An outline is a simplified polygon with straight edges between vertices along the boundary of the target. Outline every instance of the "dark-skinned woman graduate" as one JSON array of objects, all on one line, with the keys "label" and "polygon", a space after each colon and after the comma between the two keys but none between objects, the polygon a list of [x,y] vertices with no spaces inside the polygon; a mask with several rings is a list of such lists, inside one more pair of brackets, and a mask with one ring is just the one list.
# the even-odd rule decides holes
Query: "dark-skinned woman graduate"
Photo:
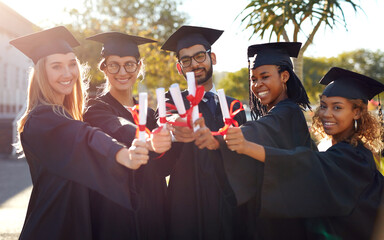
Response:
[{"label": "dark-skinned woman graduate", "polygon": [[[250,89],[250,106],[253,120],[243,124],[239,130],[244,134],[244,138],[251,142],[255,142],[270,146],[288,149],[300,146],[315,147],[310,135],[302,109],[309,107],[309,101],[303,85],[294,72],[291,57],[297,57],[302,43],[292,42],[272,43],[253,45],[248,48],[248,58],[254,58],[250,66],[250,75],[249,79]],[[229,150],[224,142],[220,141],[220,149],[228,179],[236,196],[237,203],[241,209],[238,215],[237,233],[244,239],[306,239],[305,232],[305,222],[299,218],[270,218],[266,216],[260,217],[257,203],[262,195],[257,189],[264,187],[265,182],[256,180],[263,179],[265,165],[247,156]],[[218,151],[212,153],[219,154]]]},{"label": "dark-skinned woman graduate", "polygon": [[313,129],[331,141],[331,146],[326,151],[318,152],[304,146],[291,149],[284,149],[261,145],[254,142],[244,141],[239,130],[234,128],[228,131],[225,137],[228,148],[251,157],[256,161],[264,163],[264,178],[257,179],[262,182],[261,197],[258,201],[263,216],[286,218],[305,218],[308,239],[321,239],[360,240],[371,239],[374,227],[380,229],[376,222],[382,196],[384,180],[383,175],[378,171],[374,157],[384,146],[382,139],[383,129],[377,116],[367,110],[367,102],[384,90],[383,84],[369,77],[343,69],[334,67],[322,79],[319,83],[327,85],[320,97],[320,105],[315,112],[313,119]]},{"label": "dark-skinned woman graduate", "polygon": [[[140,74],[144,74],[144,65],[139,52],[138,46],[147,43],[156,42],[150,39],[118,32],[105,32],[90,37],[87,39],[103,43],[102,56],[99,67],[106,77],[106,85],[103,94],[95,99],[89,101],[87,109],[83,119],[93,126],[101,128],[104,132],[126,145],[130,146],[135,137],[137,129],[131,108],[139,103],[133,98],[133,88]],[[135,214],[138,226],[140,239],[166,239],[165,214],[164,210],[166,186],[165,176],[169,175],[167,164],[163,159],[157,159],[160,153],[167,151],[171,146],[171,134],[164,126],[161,131],[153,132],[147,140],[148,149],[152,151],[148,164],[133,172],[136,185],[137,203],[137,210]],[[128,211],[99,195],[95,195],[91,200],[95,214],[99,215],[99,227],[105,227],[106,239],[111,232],[119,239],[128,239],[129,236],[125,234],[125,227],[128,217],[134,213]],[[158,127],[153,109],[147,108],[147,129],[152,130]]]}]

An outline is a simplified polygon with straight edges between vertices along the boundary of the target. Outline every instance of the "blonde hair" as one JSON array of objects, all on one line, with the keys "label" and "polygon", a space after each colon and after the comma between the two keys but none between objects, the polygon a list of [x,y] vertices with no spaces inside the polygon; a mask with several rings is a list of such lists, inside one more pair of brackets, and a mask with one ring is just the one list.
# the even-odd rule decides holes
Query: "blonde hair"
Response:
[{"label": "blonde hair", "polygon": [[[99,70],[103,72],[105,79],[105,83],[100,86],[101,92],[100,94],[103,95],[109,92],[111,88],[111,85],[109,81],[105,72],[103,71],[107,71],[106,68],[106,64],[108,57],[108,56],[102,59],[101,60],[98,65]],[[141,62],[140,70],[137,76],[137,78],[141,76],[142,80],[145,78],[145,67],[144,60],[143,58],[141,59],[137,59],[136,58],[137,62]]]},{"label": "blonde hair", "polygon": [[[367,105],[360,99],[346,99],[351,102],[353,106],[353,109],[360,108],[361,117],[357,121],[357,128],[353,134],[345,139],[341,139],[347,142],[354,146],[357,146],[359,142],[363,143],[366,148],[367,148],[375,154],[379,153],[383,149],[384,145],[382,141],[382,134],[384,133],[384,129],[381,125],[379,118],[375,115],[368,111]],[[325,137],[329,136],[324,132],[324,129],[319,117],[319,113],[320,107],[318,107],[315,112],[313,118],[313,130],[315,134],[319,134],[321,137]]]},{"label": "blonde hair", "polygon": [[[73,88],[73,90],[70,94],[65,96],[62,105],[55,104],[55,94],[56,94],[49,84],[45,65],[46,63],[46,57],[39,60],[29,74],[29,80],[27,104],[27,108],[22,117],[18,121],[18,126],[17,128],[19,136],[23,132],[25,124],[31,111],[36,108],[40,104],[52,106],[54,112],[62,116],[68,117],[67,112],[73,119],[82,121],[83,119],[84,102],[87,96],[86,91],[89,82],[82,80],[86,74],[86,66],[81,66],[77,58],[76,61],[79,72],[79,76]],[[20,137],[19,141],[16,145],[16,149],[21,150]]]}]

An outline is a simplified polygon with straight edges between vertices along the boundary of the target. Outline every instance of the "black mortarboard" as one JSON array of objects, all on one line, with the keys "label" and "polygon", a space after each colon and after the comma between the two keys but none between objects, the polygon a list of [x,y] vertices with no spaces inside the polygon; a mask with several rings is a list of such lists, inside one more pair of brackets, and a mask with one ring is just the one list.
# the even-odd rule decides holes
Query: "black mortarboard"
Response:
[{"label": "black mortarboard", "polygon": [[260,66],[265,65],[285,65],[291,67],[293,70],[293,65],[290,57],[297,57],[299,53],[301,46],[301,42],[275,42],[273,43],[269,43],[252,45],[248,47],[248,58],[256,56],[250,69],[254,69]]},{"label": "black mortarboard", "polygon": [[73,52],[72,48],[81,45],[68,30],[63,26],[56,27],[45,30],[27,35],[11,40],[10,44],[14,46],[22,52],[28,57],[36,64],[38,60],[49,55],[60,53],[65,54],[69,52]]},{"label": "black mortarboard", "polygon": [[157,41],[150,39],[118,32],[106,32],[104,33],[97,34],[90,37],[86,38],[87,40],[91,40],[103,43],[103,48],[101,54],[104,57],[112,55],[116,55],[121,57],[128,56],[133,56],[140,59],[140,55],[138,45],[155,42]]},{"label": "black mortarboard", "polygon": [[209,48],[213,45],[216,40],[221,36],[224,31],[208,28],[192,26],[182,26],[168,38],[161,48],[164,50],[172,51],[178,53],[181,49],[190,47],[194,45],[199,44],[203,45]]},{"label": "black mortarboard", "polygon": [[338,96],[343,97],[349,99],[361,99],[366,102],[371,99],[376,95],[384,91],[384,85],[381,83],[371,78],[361,74],[337,67],[333,67],[326,73],[319,83],[325,85],[327,85],[322,94],[328,97]]}]

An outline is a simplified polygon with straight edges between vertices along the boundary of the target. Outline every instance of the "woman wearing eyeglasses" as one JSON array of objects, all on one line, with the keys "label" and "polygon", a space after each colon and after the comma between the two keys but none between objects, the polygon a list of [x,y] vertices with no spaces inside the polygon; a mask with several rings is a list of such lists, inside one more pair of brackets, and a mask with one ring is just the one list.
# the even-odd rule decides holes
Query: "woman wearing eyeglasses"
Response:
[{"label": "woman wearing eyeglasses", "polygon": [[[105,89],[101,96],[89,101],[83,119],[93,126],[101,128],[104,132],[126,145],[130,146],[135,137],[136,127],[130,108],[137,104],[132,92],[133,87],[140,74],[144,73],[144,67],[139,52],[138,45],[155,42],[154,40],[117,32],[107,32],[92,36],[86,39],[103,43],[102,58],[99,67],[106,77]],[[136,196],[136,207],[137,211],[133,213],[109,201],[105,201],[104,197],[96,193],[91,195],[92,212],[98,221],[94,228],[103,228],[106,236],[97,236],[101,239],[127,239],[125,232],[127,228],[127,216],[135,213],[136,221],[136,227],[140,235],[138,239],[164,239],[166,235],[165,230],[164,205],[166,185],[165,176],[169,175],[166,161],[157,158],[156,153],[163,153],[171,147],[171,136],[168,129],[164,129],[152,134],[147,143],[147,148],[151,151],[150,155],[152,159],[144,166],[134,172],[135,189],[132,189],[132,194]],[[152,130],[157,128],[155,114],[153,109],[147,108],[147,129]]]}]

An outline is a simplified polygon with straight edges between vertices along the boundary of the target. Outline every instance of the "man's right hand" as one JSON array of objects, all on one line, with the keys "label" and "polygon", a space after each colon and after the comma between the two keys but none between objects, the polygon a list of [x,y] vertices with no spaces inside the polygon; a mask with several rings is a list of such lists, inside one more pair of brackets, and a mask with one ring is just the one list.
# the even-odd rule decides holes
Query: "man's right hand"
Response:
[{"label": "man's right hand", "polygon": [[[172,132],[176,140],[176,141],[181,142],[188,143],[186,142],[191,142],[195,140],[193,129],[192,129],[188,127],[174,126],[174,130]],[[186,122],[186,120],[181,118],[182,117],[178,117],[175,121],[176,122]]]}]

